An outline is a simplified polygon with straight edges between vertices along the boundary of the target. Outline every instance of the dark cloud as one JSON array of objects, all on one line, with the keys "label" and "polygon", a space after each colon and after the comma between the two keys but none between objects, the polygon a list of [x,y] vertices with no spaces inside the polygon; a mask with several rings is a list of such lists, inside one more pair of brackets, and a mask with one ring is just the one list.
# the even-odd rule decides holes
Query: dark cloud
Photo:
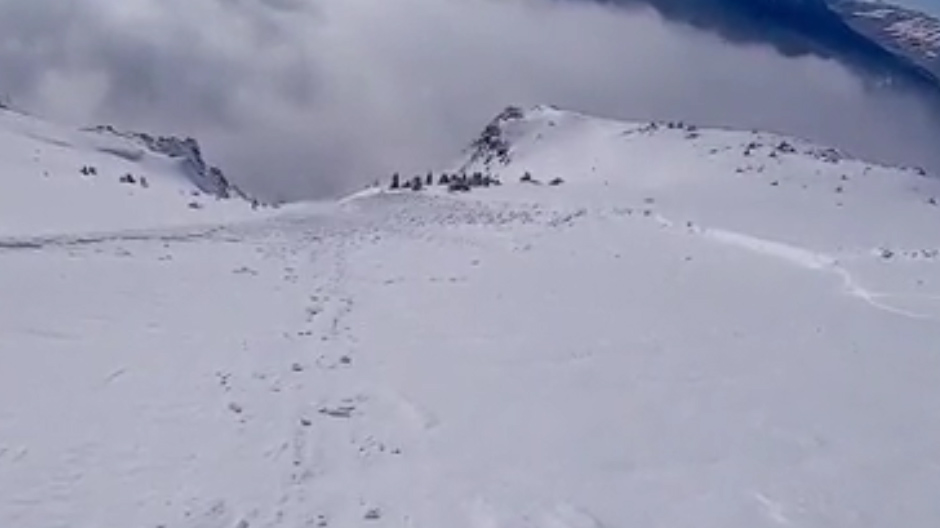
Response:
[{"label": "dark cloud", "polygon": [[273,199],[335,195],[397,170],[422,170],[449,162],[490,117],[508,104],[547,103],[619,118],[681,118],[717,125],[770,129],[797,134],[881,159],[939,166],[932,144],[937,132],[920,103],[910,97],[873,95],[854,74],[829,59],[784,57],[762,45],[735,46],[692,28],[668,25],[650,10],[623,11],[599,5],[545,0],[78,0],[57,2],[0,1],[0,88],[20,104],[40,113],[74,121],[115,123],[123,126],[199,136],[210,155],[246,187]]}]

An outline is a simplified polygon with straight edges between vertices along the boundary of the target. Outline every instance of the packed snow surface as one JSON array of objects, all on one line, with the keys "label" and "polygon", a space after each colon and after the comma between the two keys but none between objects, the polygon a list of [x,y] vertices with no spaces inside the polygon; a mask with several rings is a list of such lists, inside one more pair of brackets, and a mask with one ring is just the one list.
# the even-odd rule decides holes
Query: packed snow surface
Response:
[{"label": "packed snow surface", "polygon": [[[336,204],[316,204],[252,222],[126,235],[115,224],[93,241],[50,235],[0,247],[0,526],[15,528],[208,528],[392,526],[476,528],[724,527],[934,527],[940,525],[940,211],[940,183],[911,170],[875,167],[818,147],[768,134],[620,123],[541,108],[504,116],[459,166],[500,177],[504,185],[453,195],[438,187],[420,192],[369,191]],[[535,183],[518,182],[528,171]]]}]

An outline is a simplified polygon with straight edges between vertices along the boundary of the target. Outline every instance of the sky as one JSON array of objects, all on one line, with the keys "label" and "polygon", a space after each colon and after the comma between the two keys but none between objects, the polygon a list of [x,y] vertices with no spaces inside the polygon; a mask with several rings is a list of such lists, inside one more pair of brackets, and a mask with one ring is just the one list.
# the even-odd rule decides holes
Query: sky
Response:
[{"label": "sky", "polygon": [[933,15],[940,15],[940,0],[898,0],[898,4],[922,10]]},{"label": "sky", "polygon": [[235,182],[263,199],[280,201],[338,196],[399,171],[406,173],[448,167],[493,116],[508,105],[552,104],[588,113],[624,119],[684,119],[707,125],[769,129],[794,134],[880,159],[922,164],[934,159],[936,129],[915,101],[868,93],[856,77],[833,62],[815,58],[784,58],[761,46],[734,47],[713,36],[668,24],[645,10],[622,11],[590,3],[541,0],[109,0],[38,2],[0,0],[0,90],[19,107],[40,115],[77,124],[104,123],[150,132],[196,136],[212,162],[218,163]]}]

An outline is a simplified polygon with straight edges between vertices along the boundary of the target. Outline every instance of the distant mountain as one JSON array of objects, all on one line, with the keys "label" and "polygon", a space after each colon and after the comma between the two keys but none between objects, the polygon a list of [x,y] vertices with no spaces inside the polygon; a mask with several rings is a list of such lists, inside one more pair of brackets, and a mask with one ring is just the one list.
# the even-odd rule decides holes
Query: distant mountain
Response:
[{"label": "distant mountain", "polygon": [[852,27],[895,53],[904,57],[931,71],[935,76],[940,76],[940,19],[916,10],[875,0],[831,0],[831,7],[839,12]]},{"label": "distant mountain", "polygon": [[[855,21],[858,17],[849,17],[854,23],[849,23],[844,15],[848,2],[838,4],[836,9],[824,0],[593,0],[601,3],[626,7],[650,7],[662,15],[665,19],[715,33],[732,43],[760,43],[768,45],[787,56],[817,56],[838,61],[857,73],[874,87],[887,87],[914,90],[926,95],[940,105],[940,82],[936,74],[919,61],[907,55],[894,53],[881,39],[873,39],[870,31],[862,31]],[[861,13],[863,9],[857,8],[848,11]]]}]

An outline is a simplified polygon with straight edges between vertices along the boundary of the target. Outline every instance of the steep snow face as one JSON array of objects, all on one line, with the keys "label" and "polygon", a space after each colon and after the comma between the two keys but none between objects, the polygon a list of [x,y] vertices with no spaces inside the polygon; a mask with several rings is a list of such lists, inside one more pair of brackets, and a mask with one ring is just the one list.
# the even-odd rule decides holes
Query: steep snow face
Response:
[{"label": "steep snow face", "polygon": [[105,135],[111,135],[138,143],[148,150],[155,154],[161,154],[178,160],[181,172],[188,176],[195,186],[203,192],[222,198],[239,197],[245,199],[247,198],[242,191],[230,183],[219,168],[207,164],[203,158],[199,144],[192,138],[181,139],[174,137],[155,137],[145,133],[127,132],[119,131],[110,126],[99,126],[90,130]]},{"label": "steep snow face", "polygon": [[149,228],[227,219],[246,214],[251,208],[244,195],[229,183],[219,170],[206,164],[197,143],[193,139],[155,138],[145,134],[121,133],[107,126],[86,130],[73,130],[8,110],[0,110],[0,225],[0,236],[26,236]]},{"label": "steep snow face", "polygon": [[0,249],[0,524],[18,528],[162,527],[167,528],[429,527],[486,528],[722,527],[729,528],[897,526],[923,528],[940,526],[940,244],[936,181],[913,171],[870,166],[822,148],[768,134],[614,122],[543,108],[505,112],[459,165],[499,176],[503,183],[456,194],[434,185],[420,192],[371,190],[336,204],[309,205],[263,221],[212,228],[110,235],[88,240],[55,237]]}]

